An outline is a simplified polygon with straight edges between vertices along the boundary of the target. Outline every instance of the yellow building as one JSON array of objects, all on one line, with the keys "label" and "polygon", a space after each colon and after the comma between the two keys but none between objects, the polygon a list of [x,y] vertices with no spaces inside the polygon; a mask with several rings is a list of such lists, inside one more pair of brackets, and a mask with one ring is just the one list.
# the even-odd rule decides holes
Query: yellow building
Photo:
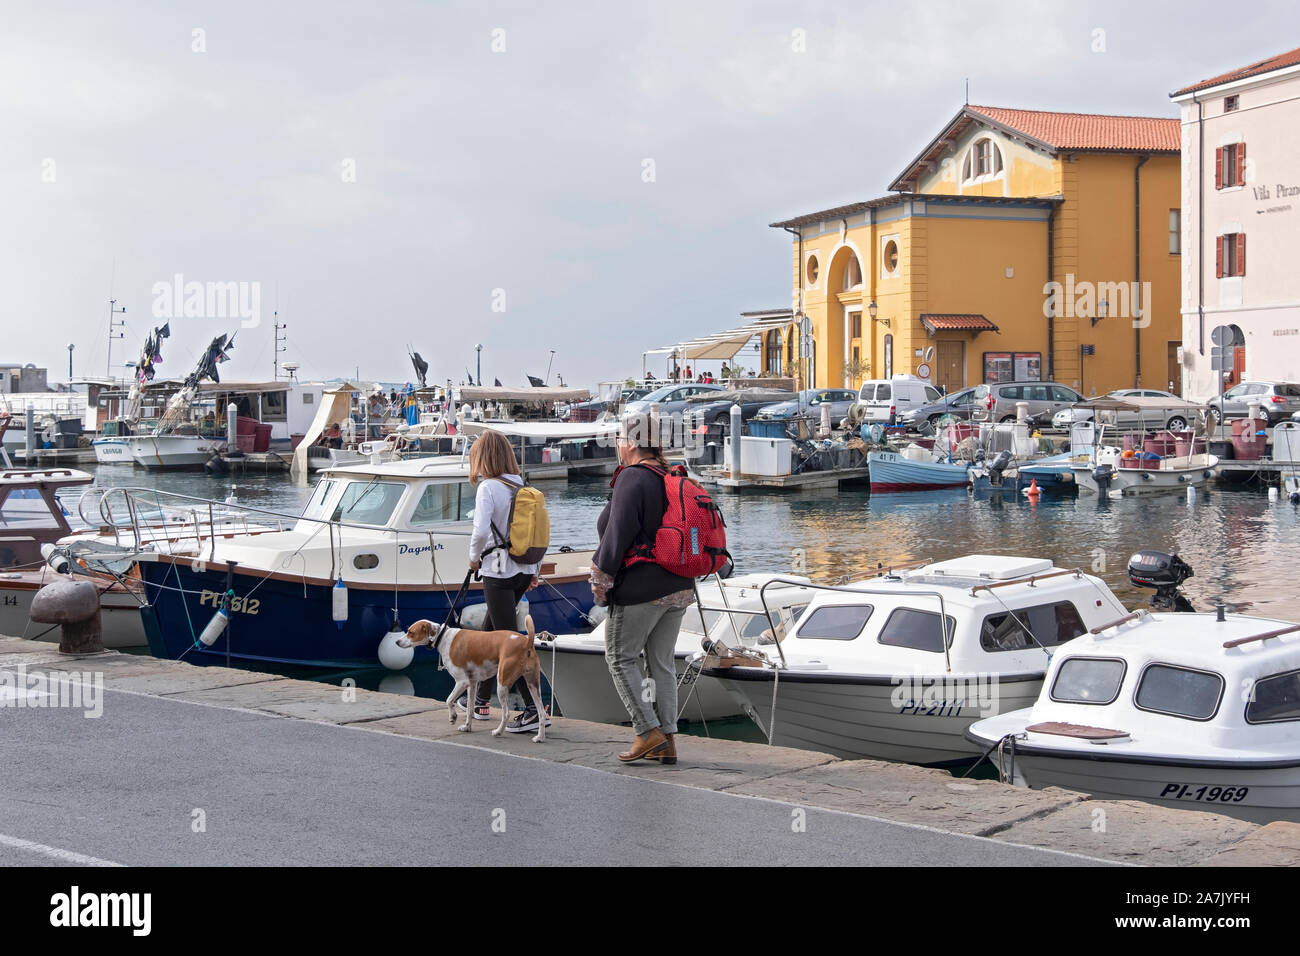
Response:
[{"label": "yellow building", "polygon": [[[894,194],[772,223],[794,236],[794,307],[811,325],[813,381],[819,387],[857,384],[864,379],[912,372],[952,390],[983,382],[1042,379],[1060,382],[1090,395],[1136,385],[1178,391],[1180,337],[1180,136],[1178,120],[1044,112],[965,106],[891,185]],[[765,342],[764,356],[781,354],[799,340],[797,321],[780,334],[782,353]]]}]

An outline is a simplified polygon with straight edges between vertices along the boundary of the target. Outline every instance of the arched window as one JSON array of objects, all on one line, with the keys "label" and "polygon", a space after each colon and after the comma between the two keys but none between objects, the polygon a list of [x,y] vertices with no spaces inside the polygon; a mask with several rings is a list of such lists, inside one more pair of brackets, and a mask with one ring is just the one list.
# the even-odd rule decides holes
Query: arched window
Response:
[{"label": "arched window", "polygon": [[856,255],[851,253],[845,265],[843,276],[843,280],[842,291],[848,291],[862,285],[863,279],[862,274],[861,265]]},{"label": "arched window", "polygon": [[794,327],[792,326],[786,331],[786,364],[793,367],[794,361],[793,345],[794,343]]},{"label": "arched window", "polygon": [[962,174],[963,183],[999,176],[1003,171],[1004,167],[1002,154],[998,145],[989,137],[984,137],[975,141],[967,151],[963,161]]},{"label": "arched window", "polygon": [[780,376],[781,370],[782,337],[780,329],[774,329],[768,334],[765,353],[765,366],[768,373]]}]

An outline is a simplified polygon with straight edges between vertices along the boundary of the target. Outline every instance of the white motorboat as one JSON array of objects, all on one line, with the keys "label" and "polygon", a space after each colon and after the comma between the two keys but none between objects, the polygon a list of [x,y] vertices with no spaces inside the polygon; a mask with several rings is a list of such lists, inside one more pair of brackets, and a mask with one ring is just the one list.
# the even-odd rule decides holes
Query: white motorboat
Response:
[{"label": "white motorboat", "polygon": [[133,464],[134,460],[131,451],[129,437],[104,437],[91,440],[91,445],[95,453],[97,463],[120,464]]},{"label": "white motorboat", "polygon": [[[1174,492],[1190,487],[1199,487],[1215,476],[1219,462],[1218,457],[1206,453],[1166,456],[1150,456],[1134,450],[1125,450],[1101,443],[1108,426],[1099,426],[1097,443],[1087,458],[1072,458],[1071,465],[1075,483],[1081,492],[1116,498]],[[1194,443],[1190,443],[1189,452],[1194,452]]]},{"label": "white motorboat", "polygon": [[963,735],[973,720],[1026,706],[1035,699],[1054,650],[1126,610],[1101,580],[1077,570],[1057,568],[1048,559],[978,554],[962,558],[882,571],[880,576],[836,587],[807,585],[818,593],[790,634],[766,654],[766,665],[703,669],[703,675],[719,680],[774,744],[827,752],[847,758],[875,758],[925,764],[973,761],[981,752]]},{"label": "white motorboat", "polygon": [[[697,603],[688,609],[683,619],[675,652],[679,685],[678,698],[680,720],[705,722],[742,715],[741,705],[712,678],[701,676],[695,660],[703,649],[716,641],[735,649],[772,645],[772,625],[780,635],[799,615],[815,593],[804,586],[808,579],[767,574],[746,574],[724,579],[710,578],[697,584],[702,606]],[[629,718],[610,677],[605,658],[605,620],[588,634],[542,635],[535,642],[546,675],[563,716],[605,723],[629,723]],[[779,576],[781,583],[765,592],[772,618],[764,611],[762,585]]]},{"label": "white motorboat", "polygon": [[131,436],[126,439],[131,458],[137,464],[150,469],[202,468],[213,452],[222,444],[220,439],[194,434],[156,433],[152,434]]},{"label": "white motorboat", "polygon": [[1300,819],[1300,624],[1233,613],[1176,614],[1139,610],[1093,629],[1057,653],[1036,702],[1028,708],[983,719],[969,726],[968,739],[982,750],[996,749],[1003,780],[1036,788],[1056,786],[1113,799],[1138,799],[1167,806],[1206,811],[1259,821]]}]

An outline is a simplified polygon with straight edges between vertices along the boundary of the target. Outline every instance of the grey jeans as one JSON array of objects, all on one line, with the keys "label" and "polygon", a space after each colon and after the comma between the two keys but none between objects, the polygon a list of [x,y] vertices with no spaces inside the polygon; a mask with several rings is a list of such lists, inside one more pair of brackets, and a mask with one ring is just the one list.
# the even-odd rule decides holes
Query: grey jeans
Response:
[{"label": "grey jeans", "polygon": [[[606,661],[615,686],[632,722],[637,736],[643,736],[657,727],[665,734],[677,733],[677,680],[674,652],[680,626],[686,609],[645,603],[634,605],[610,605],[606,629]],[[640,669],[639,654],[645,653],[648,676]]]}]

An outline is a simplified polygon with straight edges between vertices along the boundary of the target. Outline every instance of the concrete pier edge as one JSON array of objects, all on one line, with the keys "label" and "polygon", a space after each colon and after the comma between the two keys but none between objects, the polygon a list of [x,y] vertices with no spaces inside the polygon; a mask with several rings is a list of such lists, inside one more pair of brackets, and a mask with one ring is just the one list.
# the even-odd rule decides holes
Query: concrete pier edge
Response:
[{"label": "concrete pier edge", "polygon": [[588,770],[829,811],[1018,846],[1043,848],[1079,857],[1079,863],[1103,862],[1164,866],[1300,866],[1300,824],[1279,822],[1262,825],[1201,811],[1166,808],[1135,801],[1098,800],[1082,793],[1059,789],[1025,790],[990,780],[962,780],[945,771],[872,760],[846,760],[824,753],[687,735],[679,737],[679,764],[673,768],[650,763],[621,764],[615,755],[631,741],[631,728],[554,717],[544,744],[533,743],[531,734],[490,736],[496,721],[479,723],[469,735],[455,730],[443,702],[299,680],[245,670],[203,666],[111,651],[87,655],[61,655],[56,644],[0,636],[0,670],[13,671],[21,665],[29,675],[64,670],[102,674],[104,690],[444,743],[518,757],[569,764]]}]

